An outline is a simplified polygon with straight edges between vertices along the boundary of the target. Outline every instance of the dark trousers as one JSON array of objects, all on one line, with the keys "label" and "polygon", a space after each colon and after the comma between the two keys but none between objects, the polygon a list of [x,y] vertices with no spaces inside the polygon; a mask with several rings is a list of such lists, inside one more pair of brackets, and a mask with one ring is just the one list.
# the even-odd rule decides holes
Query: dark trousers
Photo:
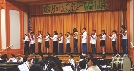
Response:
[{"label": "dark trousers", "polygon": [[27,41],[25,41],[24,53],[26,55],[27,52],[29,55],[29,42]]},{"label": "dark trousers", "polygon": [[128,54],[128,46],[127,48],[128,44],[128,40],[126,39],[122,39],[122,46],[123,54]]},{"label": "dark trousers", "polygon": [[78,49],[77,45],[78,43],[78,39],[75,39],[74,37],[74,52],[77,53],[78,53]]},{"label": "dark trousers", "polygon": [[31,44],[30,48],[30,52],[31,54],[35,53],[35,44]]},{"label": "dark trousers", "polygon": [[58,54],[58,41],[53,41],[53,53]]},{"label": "dark trousers", "polygon": [[87,43],[82,43],[82,46],[83,52],[81,53],[86,54],[87,54]]},{"label": "dark trousers", "polygon": [[92,52],[92,54],[96,54],[96,51],[95,44],[91,44]]},{"label": "dark trousers", "polygon": [[67,43],[66,46],[66,52],[69,53],[71,52],[70,43]]},{"label": "dark trousers", "polygon": [[112,45],[114,54],[116,55],[117,54],[116,45],[116,41],[112,41]]},{"label": "dark trousers", "polygon": [[41,44],[42,43],[38,42],[38,53],[41,54],[42,53],[41,50]]},{"label": "dark trousers", "polygon": [[59,43],[59,54],[63,54],[63,43]]}]

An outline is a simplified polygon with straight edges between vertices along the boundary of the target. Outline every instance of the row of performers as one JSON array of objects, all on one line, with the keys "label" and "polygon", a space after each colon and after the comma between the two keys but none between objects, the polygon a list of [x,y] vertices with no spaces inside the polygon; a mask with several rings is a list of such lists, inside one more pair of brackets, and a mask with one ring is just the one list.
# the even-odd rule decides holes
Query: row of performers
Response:
[{"label": "row of performers", "polygon": [[[73,29],[73,34],[70,34],[68,31],[66,35],[65,33],[66,37],[67,38],[64,38],[62,33],[61,32],[59,37],[58,38],[58,34],[55,30],[54,32],[54,36],[52,37],[47,31],[47,35],[45,36],[43,36],[42,37],[41,31],[39,31],[39,35],[38,36],[34,35],[33,31],[30,35],[30,37],[28,37],[25,33],[25,39],[24,37],[25,44],[24,53],[25,55],[28,50],[29,52],[29,42],[30,44],[30,53],[35,53],[35,38],[39,39],[38,40],[38,52],[39,54],[43,52],[41,52],[41,48],[42,38],[44,37],[45,39],[45,46],[47,49],[47,53],[49,53],[49,40],[52,39],[53,41],[53,53],[58,54],[64,54],[63,53],[63,39],[66,39],[66,52],[69,53],[71,52],[70,43],[70,36],[72,35],[74,38],[74,52],[77,53],[78,51],[77,42],[78,44],[78,34],[79,36],[77,29],[75,29],[74,31]],[[127,32],[126,28],[124,28],[122,29],[120,34],[117,34],[116,30],[114,30],[112,31],[112,35],[107,36],[105,32],[105,30],[102,30],[100,35],[97,35],[96,34],[96,30],[93,30],[92,34],[90,35],[87,34],[86,29],[87,28],[83,28],[82,31],[82,33],[80,34],[82,38],[82,55],[83,55],[87,54],[87,36],[90,36],[91,37],[90,41],[92,50],[92,54],[96,54],[96,48],[95,48],[97,37],[98,36],[100,37],[100,46],[102,49],[102,54],[105,54],[105,41],[106,37],[111,38],[112,42],[113,51],[115,55],[117,54],[116,45],[116,41],[117,35],[121,35],[122,37],[122,46],[123,54],[127,54],[128,53],[127,46]],[[58,52],[58,41],[59,43],[59,53]]]}]

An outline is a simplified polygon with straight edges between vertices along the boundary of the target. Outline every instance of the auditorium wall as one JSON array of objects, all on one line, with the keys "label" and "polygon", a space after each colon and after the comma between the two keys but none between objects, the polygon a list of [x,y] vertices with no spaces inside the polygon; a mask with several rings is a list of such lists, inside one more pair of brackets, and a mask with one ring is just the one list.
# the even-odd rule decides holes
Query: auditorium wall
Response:
[{"label": "auditorium wall", "polygon": [[[27,22],[26,18],[27,20],[26,16],[27,18],[27,14],[28,8],[27,10],[27,5],[26,5],[22,3],[11,1],[5,1],[5,3],[4,3],[6,7],[4,7],[5,11],[6,16],[5,14],[6,19],[4,20],[6,20],[5,25],[6,23],[6,43],[5,41],[6,47],[4,45],[4,47],[0,47],[1,50],[0,51],[3,51],[0,53],[4,54],[8,54],[6,55],[10,56],[10,54],[23,54],[23,47],[24,47],[23,43],[23,39],[22,39],[24,36],[24,30],[26,34],[27,32],[25,28],[27,28],[27,27],[26,23],[27,24],[26,20]],[[6,48],[6,49],[5,51],[3,48]],[[0,46],[2,46],[1,44],[0,42]],[[9,48],[7,48],[9,46],[11,47]],[[3,6],[1,5],[0,5],[1,7]],[[1,33],[2,36],[3,34]],[[1,18],[3,18],[2,16]],[[1,36],[0,37],[2,38]],[[11,46],[12,45],[14,46]]]}]

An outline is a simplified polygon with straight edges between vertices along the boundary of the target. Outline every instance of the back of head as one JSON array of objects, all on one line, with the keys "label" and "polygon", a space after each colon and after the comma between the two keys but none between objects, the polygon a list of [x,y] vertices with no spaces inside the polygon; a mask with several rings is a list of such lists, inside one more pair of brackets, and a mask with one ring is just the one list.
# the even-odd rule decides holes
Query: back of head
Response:
[{"label": "back of head", "polygon": [[31,66],[29,70],[30,71],[42,71],[41,67],[39,66],[41,65],[36,65],[38,64]]},{"label": "back of head", "polygon": [[83,60],[79,62],[79,65],[81,69],[85,69],[86,67],[86,62],[87,61]]},{"label": "back of head", "polygon": [[93,64],[93,65],[97,65],[98,60],[96,58],[92,58],[90,59]]}]

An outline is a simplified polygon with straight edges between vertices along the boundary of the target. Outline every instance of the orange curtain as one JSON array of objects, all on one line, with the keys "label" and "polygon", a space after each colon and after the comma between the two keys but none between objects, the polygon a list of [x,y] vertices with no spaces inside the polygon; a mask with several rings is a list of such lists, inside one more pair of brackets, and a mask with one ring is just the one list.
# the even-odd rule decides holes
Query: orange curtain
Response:
[{"label": "orange curtain", "polygon": [[[93,29],[94,30],[98,31],[95,33],[100,34],[101,32],[101,30],[105,30],[107,35],[110,35],[112,31],[114,29],[118,31],[119,34],[120,29],[122,16],[121,16],[123,13],[123,24],[126,25],[126,11],[108,11],[106,12],[92,12],[78,13],[62,14],[45,15],[39,16],[32,16],[31,19],[31,24],[36,35],[37,33],[38,35],[38,31],[42,31],[43,36],[47,35],[46,34],[46,32],[48,32],[52,35],[55,30],[59,33],[67,34],[66,33],[66,32],[70,32],[72,33],[73,28],[77,28],[78,32],[80,33],[82,28],[86,28],[88,33],[91,34]],[[111,43],[111,39],[106,38],[106,53],[112,53],[113,51]],[[116,47],[119,53],[122,52],[120,44],[120,36],[118,36],[117,41],[117,43]],[[100,43],[100,39],[98,36],[96,47],[97,53],[100,53],[101,51]],[[79,35],[78,40],[78,52],[81,52],[81,38]],[[87,51],[90,52],[91,52],[91,46],[89,40],[90,42],[90,37],[88,37],[87,47]],[[71,50],[72,54],[74,52],[73,41],[73,37],[71,37],[71,41],[70,46],[71,46]],[[43,39],[42,48],[42,52],[46,52],[45,44],[44,44],[45,39]],[[52,52],[53,46],[52,40],[50,40],[50,47],[49,51]],[[64,53],[66,50],[66,42],[64,39]],[[37,40],[36,41],[36,52],[38,51]]]}]

